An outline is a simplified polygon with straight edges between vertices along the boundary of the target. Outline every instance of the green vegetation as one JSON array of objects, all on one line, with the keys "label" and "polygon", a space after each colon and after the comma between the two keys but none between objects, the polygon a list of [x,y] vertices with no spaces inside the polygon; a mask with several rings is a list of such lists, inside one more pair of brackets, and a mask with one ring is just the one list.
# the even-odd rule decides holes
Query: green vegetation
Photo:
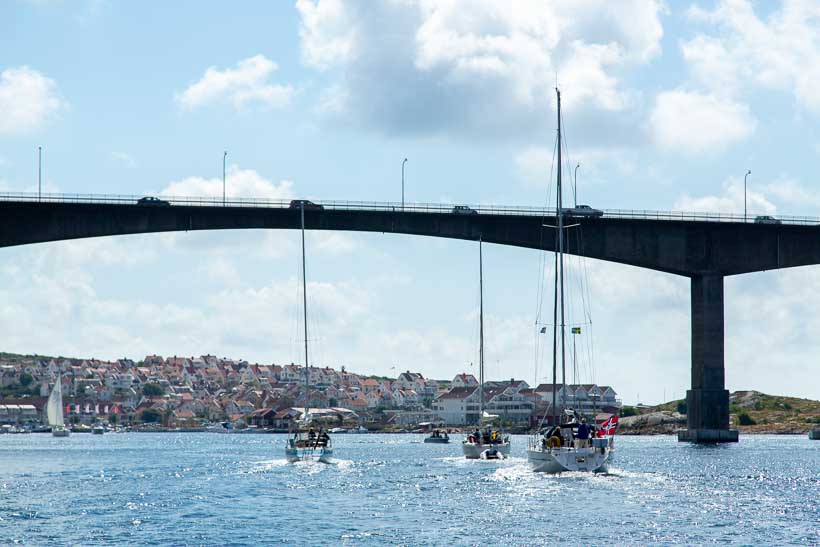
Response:
[{"label": "green vegetation", "polygon": [[739,425],[746,426],[756,425],[758,423],[745,411],[738,414],[738,421]]},{"label": "green vegetation", "polygon": [[143,386],[143,394],[147,397],[159,397],[164,395],[164,389],[160,385],[153,383],[148,383]]},{"label": "green vegetation", "polygon": [[140,414],[140,418],[143,423],[158,423],[162,419],[162,415],[159,411],[152,409],[146,409]]},{"label": "green vegetation", "polygon": [[687,406],[686,401],[681,400],[677,402],[676,407],[677,412],[681,414],[687,414]]},{"label": "green vegetation", "polygon": [[30,385],[34,380],[33,376],[29,374],[24,372],[20,376],[19,382],[21,386],[26,387]]},{"label": "green vegetation", "polygon": [[621,417],[626,417],[638,415],[638,412],[635,407],[631,406],[624,405],[622,408],[621,413]]}]

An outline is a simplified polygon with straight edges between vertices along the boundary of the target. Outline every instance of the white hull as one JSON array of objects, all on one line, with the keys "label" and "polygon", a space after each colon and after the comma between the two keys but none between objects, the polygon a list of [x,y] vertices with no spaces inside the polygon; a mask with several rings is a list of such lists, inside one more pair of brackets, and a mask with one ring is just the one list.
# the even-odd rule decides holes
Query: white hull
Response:
[{"label": "white hull", "polygon": [[293,463],[305,461],[310,462],[330,463],[333,452],[333,448],[316,448],[312,449],[308,448],[305,449],[286,447],[285,452],[286,458],[289,463]]},{"label": "white hull", "polygon": [[609,459],[610,452],[609,448],[575,448],[569,447],[551,448],[530,447],[527,451],[528,460],[535,472],[558,473],[571,471],[580,472],[604,472]]},{"label": "white hull", "polygon": [[488,444],[464,442],[462,444],[462,448],[465,458],[470,459],[480,459],[483,452],[489,449],[494,448],[505,457],[509,457],[511,450],[511,446],[509,441],[497,444]]},{"label": "white hull", "polygon": [[66,428],[62,427],[55,427],[53,428],[52,429],[52,435],[55,437],[68,437],[70,434],[70,430]]}]

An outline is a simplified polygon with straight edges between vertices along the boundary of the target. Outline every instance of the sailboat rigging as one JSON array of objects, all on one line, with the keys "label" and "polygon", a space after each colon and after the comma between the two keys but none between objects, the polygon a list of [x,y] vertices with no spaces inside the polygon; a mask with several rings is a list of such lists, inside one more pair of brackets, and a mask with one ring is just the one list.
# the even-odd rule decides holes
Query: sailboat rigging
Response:
[{"label": "sailboat rigging", "polygon": [[[567,385],[566,375],[565,332],[566,327],[564,274],[565,230],[571,227],[565,225],[565,212],[562,202],[562,164],[561,97],[560,92],[556,87],[557,105],[557,142],[558,146],[557,161],[556,234],[553,309],[552,421],[550,429],[545,429],[542,421],[539,433],[529,440],[527,453],[528,459],[535,471],[555,473],[566,471],[603,471],[612,451],[614,434],[617,417],[610,423],[604,425],[596,438],[584,417],[579,421],[573,409],[571,419],[565,406]],[[561,410],[558,412],[558,344],[560,336],[561,392]]]},{"label": "sailboat rigging", "polygon": [[308,461],[316,461],[328,463],[333,453],[332,442],[327,431],[320,427],[318,433],[310,422],[309,355],[307,309],[307,296],[306,273],[304,203],[301,203],[300,211],[301,225],[302,277],[303,299],[304,348],[305,360],[303,385],[304,397],[303,412],[300,420],[308,431],[303,431],[298,425],[295,432],[288,438],[285,450],[286,457],[289,462]]},{"label": "sailboat rigging", "polygon": [[501,431],[493,431],[493,426],[495,422],[499,421],[499,417],[485,412],[484,387],[484,324],[483,301],[483,266],[482,239],[479,239],[479,291],[480,295],[479,302],[479,384],[478,388],[479,402],[479,412],[478,416],[479,426],[484,426],[484,431],[479,427],[462,442],[463,455],[468,459],[501,459],[509,456],[511,448],[509,437],[504,435]]}]

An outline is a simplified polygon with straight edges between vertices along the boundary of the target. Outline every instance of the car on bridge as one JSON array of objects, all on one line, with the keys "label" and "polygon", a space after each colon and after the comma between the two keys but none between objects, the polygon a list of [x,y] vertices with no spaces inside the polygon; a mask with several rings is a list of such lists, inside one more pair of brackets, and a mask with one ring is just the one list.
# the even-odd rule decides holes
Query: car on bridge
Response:
[{"label": "car on bridge", "polygon": [[141,198],[137,201],[137,205],[146,206],[170,206],[170,202],[151,196],[146,196]]},{"label": "car on bridge", "polygon": [[455,205],[452,211],[453,214],[472,215],[478,214],[477,211],[465,205]]},{"label": "car on bridge", "polygon": [[303,208],[306,210],[320,210],[324,209],[324,206],[320,204],[317,204],[311,201],[302,199],[295,199],[290,202],[289,209],[299,209]]},{"label": "car on bridge", "polygon": [[756,217],[754,221],[757,224],[782,224],[781,220],[771,216],[766,215],[762,215]]},{"label": "car on bridge", "polygon": [[561,209],[565,215],[577,217],[595,217],[595,218],[603,216],[603,211],[594,209],[588,205],[577,205],[572,208],[567,208]]}]

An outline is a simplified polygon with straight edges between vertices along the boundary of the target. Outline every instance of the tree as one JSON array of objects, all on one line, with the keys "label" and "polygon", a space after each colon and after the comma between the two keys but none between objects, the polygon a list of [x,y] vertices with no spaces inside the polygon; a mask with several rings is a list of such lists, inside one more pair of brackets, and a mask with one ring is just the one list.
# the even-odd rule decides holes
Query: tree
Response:
[{"label": "tree", "polygon": [[148,383],[143,386],[143,394],[147,397],[159,397],[164,395],[164,389],[160,385],[153,383]]},{"label": "tree", "polygon": [[33,377],[29,374],[24,372],[20,376],[19,382],[21,386],[26,387],[34,381]]},{"label": "tree", "polygon": [[115,425],[118,423],[118,414],[113,414],[109,416],[108,420],[110,424]]},{"label": "tree", "polygon": [[143,423],[156,423],[160,421],[162,417],[160,412],[154,409],[149,409],[144,410],[140,415],[140,418]]},{"label": "tree", "polygon": [[686,401],[679,401],[677,404],[677,412],[681,414],[687,414],[687,408]]},{"label": "tree", "polygon": [[746,412],[743,412],[738,415],[739,424],[745,426],[756,425],[757,422]]}]

